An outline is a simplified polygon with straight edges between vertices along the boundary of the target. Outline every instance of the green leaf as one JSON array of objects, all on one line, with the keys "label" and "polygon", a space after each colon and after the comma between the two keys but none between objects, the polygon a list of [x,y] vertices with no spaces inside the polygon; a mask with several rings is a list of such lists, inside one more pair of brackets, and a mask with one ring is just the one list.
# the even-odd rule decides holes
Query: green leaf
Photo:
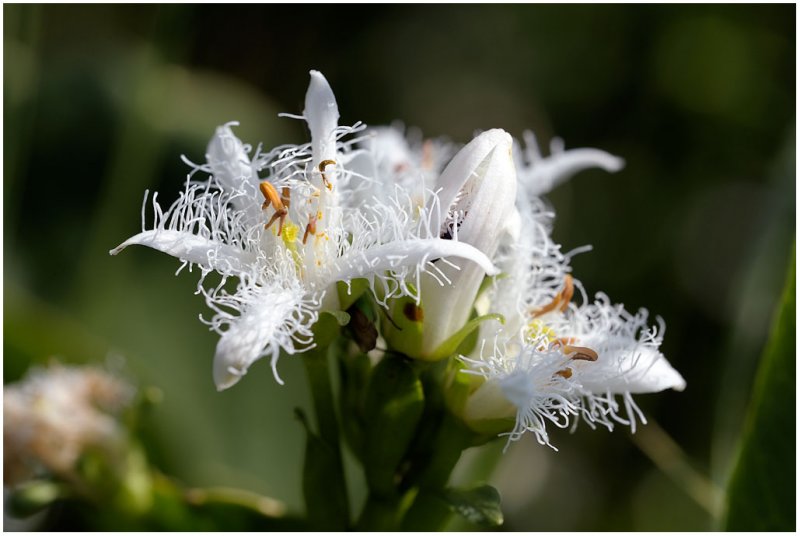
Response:
[{"label": "green leaf", "polygon": [[366,427],[364,440],[363,459],[366,478],[372,492],[390,495],[394,493],[396,471],[413,437],[424,408],[424,398],[422,384],[410,365],[402,358],[387,355],[375,368],[369,383],[365,403],[365,413]]},{"label": "green leaf", "polygon": [[796,526],[796,495],[795,480],[796,458],[795,360],[796,336],[796,297],[795,255],[793,250],[789,272],[782,299],[773,324],[772,332],[761,359],[743,435],[738,459],[728,486],[727,507],[724,529],[728,531],[794,531]]},{"label": "green leaf", "polygon": [[494,528],[503,524],[503,516],[500,506],[500,495],[496,489],[488,485],[483,485],[478,487],[464,490],[449,488],[444,490],[442,497],[448,504],[452,511],[460,515],[470,522],[485,528]]}]

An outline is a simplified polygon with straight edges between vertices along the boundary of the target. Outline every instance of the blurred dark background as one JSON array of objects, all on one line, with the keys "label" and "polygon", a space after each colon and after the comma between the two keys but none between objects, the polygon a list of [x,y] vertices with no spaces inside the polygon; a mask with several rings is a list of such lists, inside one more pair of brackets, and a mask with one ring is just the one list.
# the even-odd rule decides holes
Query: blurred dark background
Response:
[{"label": "blurred dark background", "polygon": [[196,318],[206,307],[194,291],[197,273],[173,275],[179,263],[144,247],[110,258],[108,250],[139,230],[142,192],[157,190],[162,201],[173,200],[188,171],[179,155],[200,161],[215,125],[239,120],[241,138],[268,146],[306,139],[301,123],[275,117],[278,112],[300,113],[310,68],[322,70],[335,90],[344,123],[384,124],[399,119],[429,135],[467,142],[475,130],[501,126],[516,136],[531,127],[546,152],[551,137],[562,136],[568,147],[595,146],[626,158],[627,166],[620,174],[586,171],[548,195],[558,212],[554,236],[566,249],[592,243],[595,251],[574,258],[575,273],[591,294],[601,290],[632,310],[645,307],[668,323],[663,351],[688,381],[687,391],[637,397],[653,425],[636,432],[556,431],[557,454],[527,438],[508,449],[492,479],[503,494],[508,530],[705,530],[713,527],[719,505],[714,490],[725,485],[756,367],[786,268],[795,226],[795,5],[337,6],[71,6],[4,5],[4,382],[16,381],[28,367],[55,356],[66,362],[120,361],[140,384],[158,386],[165,397],[149,418],[148,451],[163,469],[192,485],[235,485],[276,497],[301,510],[300,474],[303,432],[291,409],[309,403],[299,360],[280,360],[285,387],[276,386],[268,367],[259,363],[237,388],[218,394],[210,378],[215,338]]}]

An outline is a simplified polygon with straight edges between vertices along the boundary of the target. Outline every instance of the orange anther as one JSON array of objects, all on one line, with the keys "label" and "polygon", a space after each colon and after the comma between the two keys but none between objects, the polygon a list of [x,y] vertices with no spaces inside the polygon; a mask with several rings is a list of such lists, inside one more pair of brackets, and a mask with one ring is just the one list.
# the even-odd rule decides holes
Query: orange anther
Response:
[{"label": "orange anther", "polygon": [[566,311],[574,293],[574,285],[573,278],[570,274],[566,274],[564,282],[564,287],[560,294],[562,302],[560,309],[561,313]]},{"label": "orange anther", "polygon": [[571,378],[572,374],[573,374],[572,369],[568,368],[566,368],[556,372],[555,375],[559,376],[563,378],[567,379]]},{"label": "orange anther", "polygon": [[317,213],[314,215],[309,217],[309,221],[305,229],[304,235],[302,241],[303,244],[306,244],[309,234],[316,234]]},{"label": "orange anther", "polygon": [[262,211],[271,205],[275,209],[275,213],[265,226],[265,229],[269,228],[276,220],[279,220],[279,225],[278,236],[281,235],[285,219],[288,214],[290,191],[287,187],[283,188],[281,197],[273,185],[267,181],[260,183],[259,187],[265,199],[262,205]]},{"label": "orange anther", "polygon": [[543,306],[532,311],[531,316],[536,317],[541,316],[557,308],[562,312],[566,311],[574,293],[574,283],[571,275],[567,274],[564,280],[564,286],[560,292],[556,294],[556,295],[551,302]]},{"label": "orange anther", "polygon": [[597,361],[598,355],[595,351],[589,348],[585,347],[565,345],[563,349],[564,354],[569,355],[574,360]]},{"label": "orange anther", "polygon": [[334,165],[337,163],[333,160],[327,159],[329,160],[324,160],[319,164],[318,168],[320,172],[323,182],[328,190],[332,190],[332,185],[329,181],[325,173],[325,170],[328,165]]}]

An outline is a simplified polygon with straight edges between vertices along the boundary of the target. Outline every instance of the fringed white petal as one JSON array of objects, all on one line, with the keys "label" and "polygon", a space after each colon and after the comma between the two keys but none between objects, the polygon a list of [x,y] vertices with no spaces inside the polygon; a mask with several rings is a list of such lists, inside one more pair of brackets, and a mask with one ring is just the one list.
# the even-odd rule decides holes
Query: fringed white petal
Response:
[{"label": "fringed white petal", "polygon": [[[504,402],[491,399],[500,396],[516,408],[516,424],[508,434],[509,442],[518,440],[527,432],[533,433],[539,443],[557,450],[550,442],[546,426],[550,425],[565,429],[580,412],[580,395],[571,381],[558,373],[564,369],[567,360],[557,348],[549,346],[543,337],[528,345],[512,357],[509,353],[510,347],[505,343],[498,345],[496,340],[493,354],[476,359],[461,358],[463,362],[469,366],[468,373],[481,375],[487,380],[468,400],[465,407],[465,417],[487,419],[505,417],[503,413],[493,415],[486,412],[488,406],[504,411]],[[484,409],[478,408],[475,404],[480,404]]]},{"label": "fringed white petal", "polygon": [[593,362],[581,361],[575,365],[576,379],[587,393],[608,393],[617,394],[657,392],[670,388],[683,391],[687,383],[659,351],[665,327],[662,319],[657,317],[657,325],[648,326],[648,312],[642,308],[635,314],[628,313],[621,304],[612,304],[606,294],[598,293],[595,302],[572,308],[562,319],[554,319],[552,325],[559,337],[573,338],[576,346],[588,347],[597,353],[598,359]]},{"label": "fringed white petal", "polygon": [[686,383],[683,377],[673,368],[665,357],[657,350],[647,347],[619,350],[612,354],[601,355],[596,363],[587,363],[582,366],[581,382],[583,387],[588,391],[601,393],[607,391],[614,394],[630,393],[635,394],[659,392],[668,389],[680,391],[685,389]]},{"label": "fringed white petal", "polygon": [[521,185],[528,196],[536,196],[545,194],[574,175],[583,170],[598,167],[610,173],[616,172],[624,168],[624,160],[604,151],[591,148],[563,149],[563,142],[553,143],[551,155],[543,158],[539,151],[535,137],[532,132],[528,131],[524,133],[526,148],[518,153],[517,165]]},{"label": "fringed white petal", "polygon": [[347,280],[391,270],[397,270],[404,267],[420,265],[424,271],[426,263],[444,257],[452,257],[465,259],[474,262],[488,275],[497,275],[499,271],[485,254],[468,244],[456,241],[434,238],[428,239],[412,239],[373,246],[367,250],[357,250],[347,253],[335,260],[338,268],[332,276],[332,280]]},{"label": "fringed white petal", "polygon": [[236,275],[248,271],[256,258],[255,254],[224,243],[204,238],[187,232],[163,229],[140,232],[110,251],[110,255],[115,255],[130,245],[138,245],[147,246],[175,257],[184,262],[197,265],[206,270],[214,270],[226,275]]},{"label": "fringed white petal", "polygon": [[316,308],[318,301],[305,300],[303,288],[298,285],[284,287],[278,283],[265,287],[255,286],[243,287],[223,305],[239,304],[242,312],[237,318],[221,310],[210,324],[218,330],[224,330],[217,346],[214,358],[213,375],[217,389],[221,391],[236,384],[254,362],[263,357],[268,357],[277,383],[284,384],[277,372],[277,363],[281,350],[291,354],[299,351],[295,342],[310,343],[310,327],[317,319]]},{"label": "fringed white petal", "polygon": [[223,190],[231,194],[240,193],[244,188],[255,193],[259,182],[245,147],[241,140],[235,136],[231,128],[239,123],[231,122],[217,128],[208,145],[206,155],[209,167]]}]

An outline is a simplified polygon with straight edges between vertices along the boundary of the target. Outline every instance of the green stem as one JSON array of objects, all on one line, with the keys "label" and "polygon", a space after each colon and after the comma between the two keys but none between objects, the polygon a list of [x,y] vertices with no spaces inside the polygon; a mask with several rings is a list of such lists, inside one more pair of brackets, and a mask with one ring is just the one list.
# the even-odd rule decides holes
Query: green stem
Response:
[{"label": "green stem", "polygon": [[471,447],[476,435],[450,415],[446,413],[441,421],[438,432],[431,446],[429,455],[415,475],[415,483],[419,489],[414,501],[402,520],[401,531],[437,530],[443,528],[449,519],[452,512],[449,506],[441,497],[448,480],[464,449]]},{"label": "green stem", "polygon": [[344,473],[340,443],[338,420],[335,409],[335,405],[328,359],[328,347],[322,348],[318,347],[305,353],[303,357],[310,388],[320,438],[331,450],[335,461],[334,474],[338,476],[338,482],[324,482],[319,484],[326,486],[331,486],[330,492],[338,494],[349,512],[347,489]]},{"label": "green stem", "polygon": [[414,532],[423,531],[423,532],[444,530],[453,512],[448,504],[442,499],[441,494],[429,489],[420,489],[411,507],[403,518],[401,530]]},{"label": "green stem", "polygon": [[378,532],[397,531],[401,504],[400,500],[394,497],[383,497],[370,493],[364,506],[360,517],[356,526],[356,530],[361,531]]},{"label": "green stem", "polygon": [[334,398],[328,362],[328,347],[324,348],[316,348],[305,353],[303,357],[309,384],[320,437],[340,456],[340,450],[338,420],[335,410]]}]

